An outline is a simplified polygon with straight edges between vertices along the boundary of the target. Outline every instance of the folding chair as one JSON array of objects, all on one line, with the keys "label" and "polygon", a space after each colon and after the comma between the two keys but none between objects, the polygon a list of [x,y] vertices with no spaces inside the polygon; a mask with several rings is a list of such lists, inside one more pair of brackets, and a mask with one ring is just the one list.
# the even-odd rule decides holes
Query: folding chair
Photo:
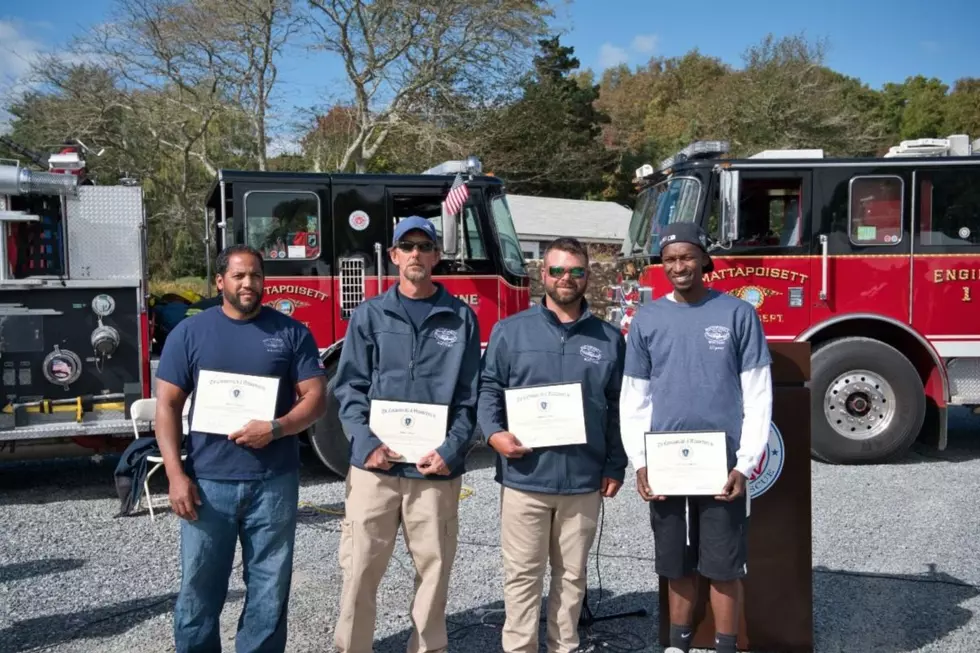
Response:
[{"label": "folding chair", "polygon": [[[132,404],[131,411],[131,420],[137,440],[140,436],[137,421],[145,421],[154,424],[157,399],[153,398],[139,399]],[[147,462],[153,465],[144,480],[144,492],[148,509],[150,513],[151,521],[155,520],[153,499],[149,487],[150,476],[163,466],[163,457],[151,455],[147,457]],[[185,405],[182,417],[183,425],[183,432],[187,433],[186,416],[190,403],[189,398]],[[168,498],[165,502],[156,507],[164,507],[170,504]],[[186,454],[181,454],[181,461],[186,460]]]}]

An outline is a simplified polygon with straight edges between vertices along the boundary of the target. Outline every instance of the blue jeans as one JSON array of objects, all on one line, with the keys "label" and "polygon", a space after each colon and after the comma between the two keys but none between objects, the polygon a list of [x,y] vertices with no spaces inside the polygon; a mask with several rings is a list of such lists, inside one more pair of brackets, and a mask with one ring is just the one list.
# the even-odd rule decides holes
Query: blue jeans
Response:
[{"label": "blue jeans", "polygon": [[225,603],[237,542],[242,544],[243,577],[246,587],[245,603],[239,619],[236,646],[237,653],[282,653],[286,647],[288,602],[291,583],[299,484],[298,471],[263,480],[249,481],[218,481],[195,479],[202,505],[196,507],[197,521],[181,520],[181,551],[182,581],[174,616],[174,634],[177,653],[216,653],[221,651],[219,616]]}]

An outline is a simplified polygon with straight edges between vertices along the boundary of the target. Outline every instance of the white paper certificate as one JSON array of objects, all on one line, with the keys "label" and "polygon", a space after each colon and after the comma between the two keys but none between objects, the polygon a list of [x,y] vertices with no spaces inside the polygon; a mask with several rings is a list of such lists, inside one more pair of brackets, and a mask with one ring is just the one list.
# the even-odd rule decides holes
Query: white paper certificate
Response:
[{"label": "white paper certificate", "polygon": [[446,438],[448,426],[448,406],[444,405],[405,402],[375,399],[371,401],[369,424],[371,431],[386,445],[396,453],[402,455],[401,462],[416,463],[420,458],[443,444]]},{"label": "white paper certificate", "polygon": [[515,435],[522,445],[531,448],[585,444],[587,441],[581,383],[570,383],[505,389],[505,396],[508,430]]},{"label": "white paper certificate", "polygon": [[721,495],[729,475],[725,432],[649,432],[645,434],[647,474],[648,483],[653,494],[665,496],[692,495],[707,495],[714,496]]},{"label": "white paper certificate", "polygon": [[190,430],[206,433],[228,435],[238,430],[251,420],[269,421],[274,420],[280,379],[271,377],[236,374],[201,369],[198,378]]}]

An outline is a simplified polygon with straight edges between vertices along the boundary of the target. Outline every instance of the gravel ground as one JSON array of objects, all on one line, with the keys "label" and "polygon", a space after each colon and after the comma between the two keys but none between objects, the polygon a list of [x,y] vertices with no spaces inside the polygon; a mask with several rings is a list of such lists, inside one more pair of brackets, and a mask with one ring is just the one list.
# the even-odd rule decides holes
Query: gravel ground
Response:
[{"label": "gravel ground", "polygon": [[[947,452],[918,449],[904,460],[887,466],[837,467],[813,463],[813,516],[814,616],[816,651],[955,652],[980,650],[980,567],[976,563],[980,510],[974,491],[980,472],[980,440],[975,435],[980,418],[958,414]],[[171,651],[171,610],[179,580],[177,519],[165,512],[153,523],[146,514],[117,519],[118,504],[111,478],[115,460],[7,464],[0,473],[0,652],[36,651],[129,653]],[[477,454],[463,483],[469,489],[461,504],[460,547],[452,583],[449,608],[454,651],[498,651],[502,588],[497,523],[498,492],[488,455]],[[296,564],[291,604],[289,652],[330,651],[341,578],[336,557],[344,486],[307,455],[301,497],[304,506],[297,535]],[[617,499],[607,503],[601,549],[602,602],[598,614],[643,608],[649,615],[599,623],[605,635],[618,630],[609,650],[657,651],[657,585],[645,508],[630,480]],[[414,578],[410,558],[400,542],[379,595],[376,652],[404,652],[410,624],[406,614]],[[233,651],[234,630],[244,595],[240,576],[233,575],[231,593],[222,621],[226,651]],[[595,564],[591,564],[589,600],[594,609],[599,595]]]}]

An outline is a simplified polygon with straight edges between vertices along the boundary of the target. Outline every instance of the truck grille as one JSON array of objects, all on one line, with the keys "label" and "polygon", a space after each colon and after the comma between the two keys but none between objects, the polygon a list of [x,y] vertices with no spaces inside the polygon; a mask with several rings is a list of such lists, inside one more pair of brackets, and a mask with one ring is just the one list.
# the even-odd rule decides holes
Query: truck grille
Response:
[{"label": "truck grille", "polygon": [[364,261],[359,258],[340,259],[341,293],[341,319],[348,319],[356,307],[363,301],[365,292],[365,284]]}]

